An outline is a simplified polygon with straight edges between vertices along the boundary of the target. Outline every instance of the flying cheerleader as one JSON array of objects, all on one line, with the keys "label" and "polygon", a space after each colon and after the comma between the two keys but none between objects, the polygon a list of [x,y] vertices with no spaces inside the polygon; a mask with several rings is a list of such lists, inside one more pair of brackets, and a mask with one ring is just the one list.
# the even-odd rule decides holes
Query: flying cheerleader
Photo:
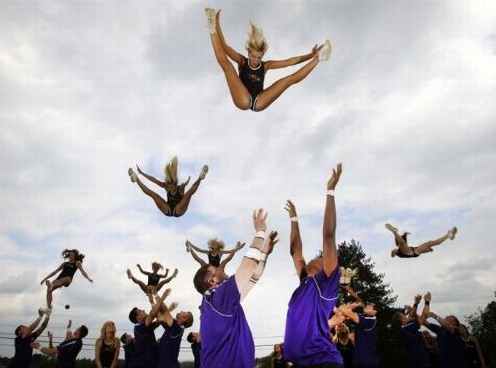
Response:
[{"label": "flying cheerleader", "polygon": [[[224,250],[226,244],[221,240],[215,238],[208,241],[208,249],[206,250],[200,248],[194,245],[188,240],[186,240],[186,250],[191,253],[192,257],[202,266],[209,264],[220,269],[224,270],[227,263],[231,261],[234,256],[236,252],[243,248],[245,244],[238,241],[235,247],[231,250]],[[203,253],[207,254],[208,258],[208,263],[206,262],[196,254],[196,252]],[[227,254],[229,255],[225,259],[221,261],[221,256]]]},{"label": "flying cheerleader", "polygon": [[177,173],[178,159],[176,156],[164,167],[165,176],[165,180],[162,181],[142,171],[137,164],[137,171],[148,180],[165,189],[167,196],[167,201],[163,199],[160,195],[148,188],[140,179],[136,173],[132,168],[128,168],[128,173],[132,182],[137,184],[146,195],[152,198],[158,208],[165,216],[174,217],[180,217],[187,211],[191,198],[199,187],[201,181],[205,178],[208,171],[208,166],[204,165],[197,180],[193,184],[188,191],[184,191],[190,180],[190,177],[183,183],[179,185]]},{"label": "flying cheerleader", "polygon": [[[320,47],[316,46],[307,54],[290,58],[285,60],[269,61],[261,61],[268,49],[268,44],[260,28],[250,21],[249,36],[245,46],[249,57],[242,55],[226,44],[219,22],[220,11],[210,8],[206,8],[207,24],[216,58],[225,75],[230,93],[235,106],[242,110],[262,111],[271,105],[287,88],[302,81],[320,62],[330,59],[332,48],[330,41],[326,40]],[[264,89],[264,78],[268,70],[284,68],[302,63],[309,60],[307,64],[294,73],[278,80],[269,87]],[[238,74],[229,60],[230,59],[238,64]]]},{"label": "flying cheerleader", "polygon": [[[68,287],[72,282],[74,275],[78,269],[81,273],[89,282],[93,283],[93,280],[88,275],[82,267],[82,263],[85,256],[76,249],[66,249],[61,253],[65,261],[59,267],[44,278],[40,283],[41,285],[45,283],[47,287],[47,307],[51,310],[53,299],[53,291],[63,286]],[[53,282],[48,280],[59,271],[62,271]]]},{"label": "flying cheerleader", "polygon": [[424,253],[433,252],[432,246],[433,247],[442,243],[448,239],[453,240],[457,232],[457,228],[455,227],[451,228],[445,235],[437,239],[425,242],[415,247],[410,247],[407,242],[407,237],[410,233],[406,232],[402,234],[404,235],[400,235],[397,228],[390,224],[385,224],[386,229],[387,229],[393,233],[396,246],[396,248],[391,251],[391,257],[397,256],[401,258],[414,258]]},{"label": "flying cheerleader", "polygon": [[[152,262],[152,272],[147,271],[143,270],[139,263],[136,265],[140,271],[142,273],[148,277],[147,284],[133,276],[131,270],[127,268],[127,276],[142,289],[145,294],[150,295],[148,294],[154,295],[159,292],[163,285],[169,283],[172,279],[176,277],[178,273],[178,269],[176,268],[171,276],[167,277],[169,272],[169,268],[165,270],[165,274],[159,274],[158,271],[164,268],[160,263],[156,262]],[[159,280],[163,278],[165,280]]]}]

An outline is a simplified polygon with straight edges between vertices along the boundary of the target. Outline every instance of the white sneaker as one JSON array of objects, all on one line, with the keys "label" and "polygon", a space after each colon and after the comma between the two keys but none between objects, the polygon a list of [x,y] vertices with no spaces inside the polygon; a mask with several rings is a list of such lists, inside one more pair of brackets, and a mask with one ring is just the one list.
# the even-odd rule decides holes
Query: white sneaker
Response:
[{"label": "white sneaker", "polygon": [[330,59],[331,54],[332,50],[332,46],[329,40],[327,39],[324,43],[321,49],[319,50],[318,55],[319,61],[326,61]]},{"label": "white sneaker", "polygon": [[205,10],[207,21],[207,28],[210,34],[214,34],[216,31],[216,10],[212,8],[205,8]]},{"label": "white sneaker", "polygon": [[202,180],[205,179],[206,175],[207,174],[209,169],[207,165],[204,165],[201,172],[200,173],[199,177],[201,181]]},{"label": "white sneaker", "polygon": [[448,237],[451,241],[452,240],[454,239],[457,232],[457,228],[455,227],[454,227],[448,231]]},{"label": "white sneaker", "polygon": [[138,178],[137,175],[132,168],[129,168],[128,170],[128,174],[130,177],[131,182],[137,182]]},{"label": "white sneaker", "polygon": [[385,224],[386,229],[387,229],[392,232],[395,233],[393,232],[398,232],[398,229],[392,225],[388,223]]}]

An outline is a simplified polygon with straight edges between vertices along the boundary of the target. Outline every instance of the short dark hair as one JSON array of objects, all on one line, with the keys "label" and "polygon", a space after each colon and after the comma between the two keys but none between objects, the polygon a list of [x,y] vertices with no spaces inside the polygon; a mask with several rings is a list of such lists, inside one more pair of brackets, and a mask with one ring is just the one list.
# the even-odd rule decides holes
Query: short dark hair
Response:
[{"label": "short dark hair", "polygon": [[129,315],[129,319],[133,324],[137,324],[138,323],[137,318],[138,309],[139,308],[135,307],[130,311]]},{"label": "short dark hair", "polygon": [[392,317],[391,326],[394,330],[398,329],[402,324],[402,315],[404,315],[400,312],[398,311],[394,313]]},{"label": "short dark hair", "polygon": [[189,328],[193,324],[194,320],[193,314],[190,312],[186,312],[188,313],[190,318],[189,318],[185,321],[183,325],[185,328]]},{"label": "short dark hair", "polygon": [[79,331],[79,338],[82,339],[87,336],[88,332],[88,328],[84,325],[81,325],[79,329],[80,333]]},{"label": "short dark hair", "polygon": [[206,265],[201,266],[199,270],[196,273],[194,277],[193,281],[195,288],[199,293],[203,295],[209,288],[208,287],[208,277],[210,273],[209,269],[210,265],[208,264],[204,264]]},{"label": "short dark hair", "polygon": [[126,344],[126,337],[127,333],[125,333],[120,337],[120,341],[124,344]]},{"label": "short dark hair", "polygon": [[193,343],[195,339],[194,336],[193,332],[190,332],[187,337],[188,344],[189,343]]},{"label": "short dark hair", "polygon": [[18,336],[20,335],[22,327],[23,327],[23,325],[19,325],[15,330],[15,335]]}]

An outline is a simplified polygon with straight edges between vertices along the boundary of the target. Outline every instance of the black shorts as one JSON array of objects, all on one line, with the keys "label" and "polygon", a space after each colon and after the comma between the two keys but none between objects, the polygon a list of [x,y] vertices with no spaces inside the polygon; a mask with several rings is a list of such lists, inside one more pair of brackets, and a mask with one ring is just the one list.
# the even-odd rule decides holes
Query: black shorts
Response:
[{"label": "black shorts", "polygon": [[408,255],[401,252],[400,248],[398,248],[397,255],[398,257],[403,258],[414,258],[419,256],[420,255],[416,253],[415,248],[416,247],[410,247],[413,253],[412,255]]},{"label": "black shorts", "polygon": [[250,95],[250,104],[249,109],[255,112],[258,111],[255,108],[258,98],[259,95]]}]

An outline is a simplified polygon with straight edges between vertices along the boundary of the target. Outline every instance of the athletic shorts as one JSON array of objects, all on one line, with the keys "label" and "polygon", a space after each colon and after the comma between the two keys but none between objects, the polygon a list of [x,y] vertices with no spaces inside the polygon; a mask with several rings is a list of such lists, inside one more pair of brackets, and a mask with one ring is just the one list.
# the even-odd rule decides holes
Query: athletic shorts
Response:
[{"label": "athletic shorts", "polygon": [[408,255],[401,252],[400,248],[398,248],[397,256],[401,258],[414,258],[419,256],[420,255],[416,253],[415,248],[416,247],[410,247],[413,253],[412,255]]},{"label": "athletic shorts", "polygon": [[255,108],[258,98],[259,95],[250,95],[250,107],[249,105],[250,110],[254,111],[255,113],[257,110]]}]

